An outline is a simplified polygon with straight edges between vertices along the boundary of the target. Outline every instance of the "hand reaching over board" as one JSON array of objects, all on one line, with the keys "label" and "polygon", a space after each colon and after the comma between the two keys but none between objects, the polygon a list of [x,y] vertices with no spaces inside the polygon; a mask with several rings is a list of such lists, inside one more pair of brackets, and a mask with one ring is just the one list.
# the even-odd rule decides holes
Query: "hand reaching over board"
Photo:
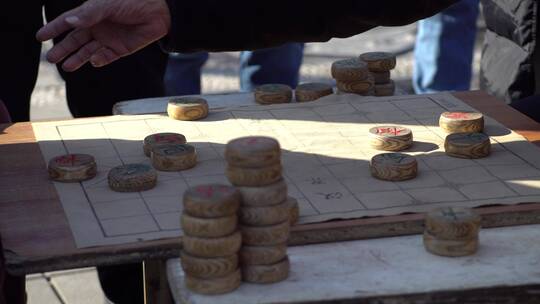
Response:
[{"label": "hand reaching over board", "polygon": [[61,68],[67,71],[74,71],[89,61],[96,67],[100,67],[133,53],[166,35],[170,27],[170,12],[165,0],[91,0],[72,10],[66,12],[49,23],[39,30],[36,36],[37,40],[44,41],[57,37],[69,31],[66,37],[54,46],[47,54],[48,62],[57,63],[66,59]]}]

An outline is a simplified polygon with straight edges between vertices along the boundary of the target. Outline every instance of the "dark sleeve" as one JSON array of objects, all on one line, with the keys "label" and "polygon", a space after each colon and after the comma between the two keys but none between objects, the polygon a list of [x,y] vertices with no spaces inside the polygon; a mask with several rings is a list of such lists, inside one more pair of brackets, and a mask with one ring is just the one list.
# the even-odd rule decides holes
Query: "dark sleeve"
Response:
[{"label": "dark sleeve", "polygon": [[315,42],[326,41],[334,37],[345,38],[364,32],[376,26],[392,26],[408,24],[432,15],[445,8],[458,0],[337,0],[331,1],[315,0],[174,0],[167,0],[171,14],[171,31],[162,41],[163,47],[169,51],[187,52],[202,51],[223,51],[246,50],[275,46],[288,42]]}]

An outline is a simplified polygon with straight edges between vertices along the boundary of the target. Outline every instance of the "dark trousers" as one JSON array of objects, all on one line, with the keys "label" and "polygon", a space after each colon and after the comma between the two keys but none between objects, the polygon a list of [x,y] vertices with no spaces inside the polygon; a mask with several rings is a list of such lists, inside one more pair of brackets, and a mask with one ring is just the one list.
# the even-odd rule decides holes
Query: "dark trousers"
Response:
[{"label": "dark trousers", "polygon": [[[288,43],[281,46],[251,51],[244,51],[240,53],[239,65],[240,89],[245,92],[252,91],[258,86],[270,83],[277,83],[289,85],[293,88],[297,86],[299,79],[299,72],[303,58],[304,43]],[[199,52],[190,54],[176,53],[170,54],[165,79],[166,93],[171,96],[176,95],[201,94],[201,69],[208,59],[210,55],[206,52]]]},{"label": "dark trousers", "polygon": [[[13,121],[28,121],[31,94],[36,82],[41,50],[41,44],[35,38],[36,31],[43,25],[42,11],[44,7],[46,18],[50,20],[62,13],[81,4],[83,0],[43,0],[11,1],[0,1],[0,98],[5,104]],[[66,84],[66,93],[69,108],[74,117],[110,115],[114,103],[123,100],[164,96],[163,78],[167,62],[167,55],[161,51],[157,44],[153,44],[133,55],[121,59],[107,67],[96,69],[87,64],[77,71],[69,73],[59,71]],[[109,299],[115,303],[128,303],[132,304],[143,303],[142,264],[131,264],[115,266],[98,267],[98,273],[103,290]]]},{"label": "dark trousers", "polygon": [[[29,113],[30,97],[36,81],[40,58],[41,44],[35,38],[36,31],[43,25],[42,8],[49,20],[68,10],[81,4],[81,0],[31,0],[27,1],[0,1],[0,98],[6,105],[13,121],[29,121]],[[70,112],[76,117],[98,116],[111,114],[112,107],[116,102],[131,99],[164,96],[163,77],[167,62],[167,55],[161,51],[157,44],[153,44],[131,56],[126,57],[104,68],[95,68],[87,64],[77,71],[69,73],[62,71],[59,67],[59,71],[66,84],[66,95]]]}]

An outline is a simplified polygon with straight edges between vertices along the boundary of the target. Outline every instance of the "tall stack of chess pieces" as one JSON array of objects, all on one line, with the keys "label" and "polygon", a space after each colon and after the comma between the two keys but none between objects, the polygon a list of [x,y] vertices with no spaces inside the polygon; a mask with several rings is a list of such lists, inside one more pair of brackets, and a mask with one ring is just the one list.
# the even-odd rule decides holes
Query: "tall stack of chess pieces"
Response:
[{"label": "tall stack of chess pieces", "polygon": [[277,140],[267,137],[244,137],[230,141],[226,147],[225,157],[228,163],[226,174],[234,187],[222,185],[201,185],[187,190],[184,194],[184,210],[181,218],[181,222],[184,233],[181,263],[186,275],[186,286],[192,291],[203,294],[219,294],[229,292],[240,286],[241,281],[264,284],[282,281],[288,277],[290,266],[287,254],[287,242],[291,225],[298,220],[298,206],[295,200],[287,196],[287,187],[282,177],[281,158],[281,149]]},{"label": "tall stack of chess pieces", "polygon": [[201,185],[189,189],[184,193],[183,202],[184,209],[181,218],[181,226],[184,232],[183,241],[183,249],[181,253],[181,264],[186,274],[186,286],[192,291],[203,294],[219,294],[229,292],[239,287],[241,283],[241,276],[238,253],[242,242],[242,237],[238,227],[238,219],[237,215],[240,204],[240,196],[238,191],[233,187],[222,185]]},{"label": "tall stack of chess pieces", "polygon": [[244,281],[254,283],[271,283],[283,280],[288,276],[290,266],[286,250],[290,227],[290,214],[287,202],[287,187],[282,177],[281,152],[279,144],[275,139],[267,137],[243,137],[231,141],[226,145],[225,158],[228,164],[226,174],[230,182],[237,187],[241,195],[241,205],[239,213],[243,245],[240,253],[242,268],[242,277]]},{"label": "tall stack of chess pieces", "polygon": [[362,95],[385,96],[390,96],[394,94],[395,89],[395,85],[391,77],[391,70],[395,68],[396,62],[396,58],[394,54],[383,52],[369,52],[360,55],[358,58],[353,58],[336,61],[332,64],[331,71],[332,76],[336,81],[336,85],[339,91],[345,93],[352,93]]}]

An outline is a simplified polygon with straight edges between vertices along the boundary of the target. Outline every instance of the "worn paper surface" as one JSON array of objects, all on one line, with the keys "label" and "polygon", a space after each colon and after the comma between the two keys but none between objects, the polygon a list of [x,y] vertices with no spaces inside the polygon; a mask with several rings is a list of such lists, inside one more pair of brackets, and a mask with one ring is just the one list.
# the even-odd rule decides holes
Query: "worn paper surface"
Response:
[{"label": "worn paper surface", "polygon": [[[492,154],[486,158],[474,160],[454,158],[445,155],[443,145],[445,133],[438,128],[439,114],[445,111],[474,110],[449,94],[415,96],[367,97],[352,95],[330,95],[315,102],[296,104],[236,107],[212,111],[206,120],[192,122],[176,121],[160,115],[118,116],[33,124],[34,132],[46,160],[64,153],[86,153],[95,156],[98,166],[98,174],[94,179],[80,183],[54,183],[70,224],[78,247],[123,243],[182,235],[179,221],[182,205],[181,198],[185,188],[204,183],[228,183],[224,173],[226,164],[223,157],[225,144],[233,138],[250,135],[264,135],[278,138],[282,147],[282,162],[290,196],[297,198],[300,206],[300,223],[308,223],[330,220],[426,211],[439,206],[473,206],[491,204],[513,204],[523,202],[540,202],[540,149],[487,116],[485,132],[492,138]],[[125,163],[151,163],[143,154],[142,141],[145,136],[158,132],[176,132],[184,134],[189,142],[196,147],[199,161],[195,168],[180,172],[158,172],[158,185],[152,190],[133,193],[118,193],[108,189],[107,174],[112,167]],[[372,156],[381,152],[369,148],[367,135],[370,127],[390,124],[408,127],[412,130],[415,143],[405,153],[417,156],[420,172],[415,179],[399,182],[380,181],[370,176],[369,161]]]}]

